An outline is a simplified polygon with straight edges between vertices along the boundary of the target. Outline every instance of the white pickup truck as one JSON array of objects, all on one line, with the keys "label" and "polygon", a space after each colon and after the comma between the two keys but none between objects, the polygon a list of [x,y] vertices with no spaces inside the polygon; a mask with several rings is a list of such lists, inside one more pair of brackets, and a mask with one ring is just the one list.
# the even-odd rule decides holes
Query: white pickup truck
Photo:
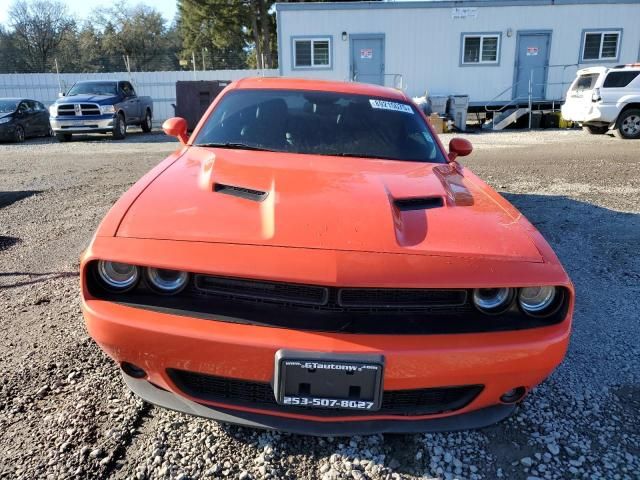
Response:
[{"label": "white pickup truck", "polygon": [[565,102],[561,109],[563,118],[581,124],[584,130],[592,134],[603,134],[612,129],[617,137],[627,139],[640,139],[640,64],[631,64],[609,68],[600,66],[582,69],[577,72],[577,77],[571,85],[567,93]]}]

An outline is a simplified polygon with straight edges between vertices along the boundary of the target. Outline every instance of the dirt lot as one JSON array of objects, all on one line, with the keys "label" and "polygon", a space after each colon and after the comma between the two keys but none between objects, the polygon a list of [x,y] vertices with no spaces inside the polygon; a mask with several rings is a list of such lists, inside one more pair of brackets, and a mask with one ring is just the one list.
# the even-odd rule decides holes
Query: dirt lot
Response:
[{"label": "dirt lot", "polygon": [[640,142],[622,141],[606,136],[590,136],[578,131],[546,131],[542,132],[469,135],[477,150],[464,163],[490,182],[538,226],[560,257],[577,287],[575,330],[566,360],[558,370],[526,399],[513,418],[481,431],[439,434],[317,439],[225,426],[148,406],[127,393],[117,369],[88,338],[78,305],[78,258],[107,209],[138,178],[177,146],[161,134],[133,134],[125,141],[96,140],[59,144],[49,140],[33,140],[21,145],[0,144],[0,478],[320,478],[559,478],[638,478],[640,470],[640,321]]}]

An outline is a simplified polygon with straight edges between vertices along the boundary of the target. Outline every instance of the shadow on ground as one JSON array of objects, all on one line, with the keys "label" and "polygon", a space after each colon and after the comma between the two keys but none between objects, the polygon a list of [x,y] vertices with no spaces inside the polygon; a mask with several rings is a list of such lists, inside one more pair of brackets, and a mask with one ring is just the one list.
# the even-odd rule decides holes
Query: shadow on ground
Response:
[{"label": "shadow on ground", "polygon": [[0,191],[0,208],[6,207],[14,203],[34,195],[41,193],[43,191],[33,190],[29,190],[27,191],[14,191],[4,192]]}]

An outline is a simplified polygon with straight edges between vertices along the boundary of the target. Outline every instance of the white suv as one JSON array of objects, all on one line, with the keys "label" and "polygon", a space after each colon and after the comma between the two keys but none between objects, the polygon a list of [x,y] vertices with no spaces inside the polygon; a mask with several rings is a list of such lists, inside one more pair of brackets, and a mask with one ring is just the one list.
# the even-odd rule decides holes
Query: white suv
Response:
[{"label": "white suv", "polygon": [[640,139],[640,64],[618,66],[613,68],[601,67],[592,67],[579,70],[576,78],[568,90],[565,103],[562,107],[562,115],[564,119],[580,123],[586,131],[592,134],[603,134],[612,128],[616,137],[628,139]]}]

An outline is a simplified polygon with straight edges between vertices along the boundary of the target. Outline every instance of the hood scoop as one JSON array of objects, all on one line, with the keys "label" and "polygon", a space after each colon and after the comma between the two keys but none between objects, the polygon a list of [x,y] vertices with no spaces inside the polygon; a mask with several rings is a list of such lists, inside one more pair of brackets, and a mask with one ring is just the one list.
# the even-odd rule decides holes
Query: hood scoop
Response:
[{"label": "hood scoop", "polygon": [[257,202],[261,202],[268,196],[268,192],[248,188],[239,186],[229,185],[219,183],[215,183],[213,187],[213,191],[219,193],[238,197]]},{"label": "hood scoop", "polygon": [[445,205],[442,197],[411,197],[409,198],[400,198],[394,199],[394,204],[396,208],[401,211],[406,211],[423,210],[442,207]]}]

